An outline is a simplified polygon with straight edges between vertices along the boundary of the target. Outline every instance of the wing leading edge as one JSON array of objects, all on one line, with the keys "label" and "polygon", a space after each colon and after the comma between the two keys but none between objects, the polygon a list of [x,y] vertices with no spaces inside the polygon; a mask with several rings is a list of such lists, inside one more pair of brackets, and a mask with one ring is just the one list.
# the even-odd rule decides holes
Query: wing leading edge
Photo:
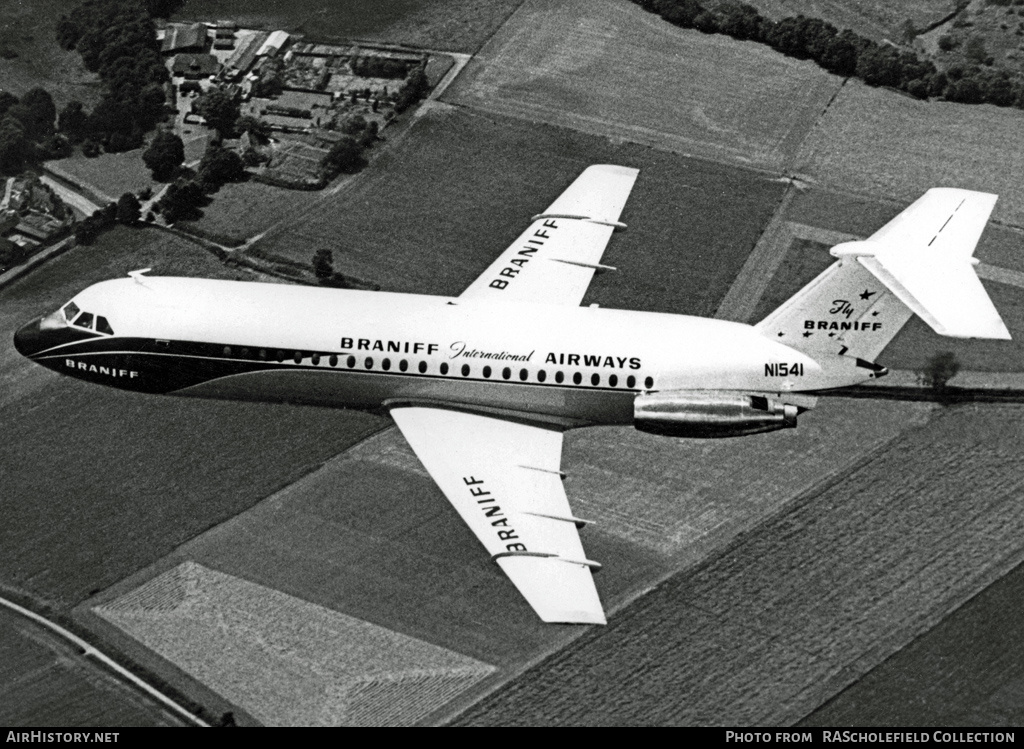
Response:
[{"label": "wing leading edge", "polygon": [[588,168],[542,213],[534,216],[527,230],[475,281],[460,296],[465,299],[482,298],[498,300],[573,305],[580,304],[596,270],[615,270],[599,263],[614,229],[624,227],[619,218],[637,177],[638,169],[612,165],[595,165]]},{"label": "wing leading edge", "polygon": [[576,529],[580,520],[572,516],[562,484],[560,469],[562,433],[476,414],[425,407],[413,406],[392,408],[391,415],[424,466],[456,510],[544,622],[605,624],[606,620],[591,574],[599,565],[586,558]]}]

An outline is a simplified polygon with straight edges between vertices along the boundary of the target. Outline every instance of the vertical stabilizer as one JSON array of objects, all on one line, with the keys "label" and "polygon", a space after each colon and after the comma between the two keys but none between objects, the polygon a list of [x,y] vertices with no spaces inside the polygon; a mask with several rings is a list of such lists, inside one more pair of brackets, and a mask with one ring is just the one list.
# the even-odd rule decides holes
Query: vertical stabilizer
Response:
[{"label": "vertical stabilizer", "polygon": [[837,261],[794,296],[757,325],[759,332],[818,359],[822,355],[841,355],[873,361],[910,318],[912,312],[871,273],[852,258]]}]

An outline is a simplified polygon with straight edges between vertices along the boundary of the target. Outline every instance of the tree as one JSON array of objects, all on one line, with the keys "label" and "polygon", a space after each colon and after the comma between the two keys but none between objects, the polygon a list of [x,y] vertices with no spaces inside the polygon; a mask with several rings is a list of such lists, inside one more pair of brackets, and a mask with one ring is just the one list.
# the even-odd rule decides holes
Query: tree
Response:
[{"label": "tree", "polygon": [[24,126],[14,117],[7,115],[0,122],[0,173],[15,175],[24,170],[30,151],[29,144],[25,137]]},{"label": "tree", "polygon": [[174,172],[184,161],[184,145],[180,137],[170,132],[161,131],[153,140],[149,148],[143,153],[143,160],[147,167],[151,169],[155,181],[165,182],[170,180]]},{"label": "tree", "polygon": [[0,91],[0,119],[8,112],[9,108],[19,102],[18,98],[12,94],[6,91]]},{"label": "tree", "polygon": [[249,115],[245,115],[238,118],[235,123],[235,129],[239,136],[244,133],[249,133],[250,138],[261,144],[268,142],[271,134],[271,126],[265,121]]},{"label": "tree", "polygon": [[988,55],[982,36],[972,35],[968,40],[964,48],[964,55],[971,61],[980,64],[984,62]]},{"label": "tree", "polygon": [[162,213],[169,224],[181,219],[192,220],[199,219],[202,215],[201,207],[207,204],[208,200],[200,184],[194,180],[179,179],[169,185],[159,203]]},{"label": "tree", "polygon": [[36,140],[40,140],[53,133],[55,121],[57,117],[57,110],[51,95],[43,88],[36,87],[27,92],[22,98],[21,103],[30,109],[32,116],[32,137]]},{"label": "tree", "polygon": [[118,199],[116,218],[117,222],[125,225],[134,226],[139,222],[141,213],[141,204],[137,197],[131,192],[126,192]]},{"label": "tree", "polygon": [[321,284],[325,284],[329,282],[334,275],[333,262],[333,256],[331,251],[326,249],[319,249],[314,254],[312,262],[312,266],[315,276]]},{"label": "tree", "polygon": [[211,186],[215,189],[227,182],[236,182],[242,180],[245,176],[245,169],[242,159],[236,152],[222,148],[218,145],[210,144],[207,149],[199,166],[198,173],[200,181]]},{"label": "tree", "polygon": [[927,362],[924,368],[919,374],[921,382],[939,395],[946,391],[948,382],[960,372],[960,364],[955,354],[949,351],[944,351],[935,354]]},{"label": "tree", "polygon": [[58,130],[67,136],[71,143],[76,144],[82,141],[86,134],[87,115],[84,110],[84,105],[76,100],[71,100],[61,111],[58,118]]},{"label": "tree", "polygon": [[351,136],[343,135],[332,147],[321,161],[321,166],[327,176],[332,177],[341,171],[353,171],[362,165],[361,148],[356,139]]},{"label": "tree", "polygon": [[193,106],[193,110],[198,114],[223,137],[229,137],[234,131],[235,124],[240,115],[240,104],[234,95],[220,88],[211,88],[208,92],[198,99]]}]

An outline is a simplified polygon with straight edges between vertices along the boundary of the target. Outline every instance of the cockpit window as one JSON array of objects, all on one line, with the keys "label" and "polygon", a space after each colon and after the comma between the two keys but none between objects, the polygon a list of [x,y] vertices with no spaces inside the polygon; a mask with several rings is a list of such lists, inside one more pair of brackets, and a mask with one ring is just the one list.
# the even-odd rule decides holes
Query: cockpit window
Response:
[{"label": "cockpit window", "polygon": [[84,312],[76,318],[73,324],[78,327],[89,329],[92,329],[93,321],[93,313]]},{"label": "cockpit window", "polygon": [[63,312],[66,320],[70,323],[80,311],[80,310],[74,302],[70,302],[63,307]]},{"label": "cockpit window", "polygon": [[96,323],[96,329],[98,332],[110,335],[113,335],[114,333],[106,318],[101,316],[97,316]]}]

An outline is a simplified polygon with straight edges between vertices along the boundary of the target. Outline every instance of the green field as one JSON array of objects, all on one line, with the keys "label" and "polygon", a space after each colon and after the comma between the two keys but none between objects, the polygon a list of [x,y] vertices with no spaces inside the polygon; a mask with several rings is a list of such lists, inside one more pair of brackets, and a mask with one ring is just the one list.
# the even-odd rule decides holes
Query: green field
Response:
[{"label": "green field", "polygon": [[75,646],[55,636],[41,626],[5,608],[0,608],[0,724],[10,728],[25,726],[39,727],[136,726],[180,726],[180,722],[144,698],[133,688],[119,681],[103,667],[84,658]]},{"label": "green field", "polygon": [[[0,530],[0,582],[36,600],[63,610],[164,555],[177,545],[259,501],[383,425],[382,418],[336,410],[151,397],[99,387],[54,374],[20,357],[7,343],[0,354],[0,372],[7,386],[0,397],[0,419],[6,430],[0,449],[0,472],[5,477],[0,509],[5,519]],[[9,342],[16,326],[53,309],[92,282],[151,265],[157,273],[235,278],[240,276],[188,242],[156,230],[117,230],[104,235],[94,246],[74,249],[0,291],[0,340]]]},{"label": "green field", "polygon": [[493,113],[574,128],[581,131],[641,143],[665,150],[781,172],[787,169],[800,143],[843,81],[812,63],[788,58],[763,45],[680,29],[624,0],[571,0],[554,4],[541,0],[528,0],[482,49],[441,99]]},{"label": "green field", "polygon": [[344,39],[364,39],[468,53],[473,53],[523,0],[347,0],[343,3],[327,3],[322,0],[188,0],[174,20],[192,19],[196,20],[235,19],[242,27],[279,29],[306,34],[317,40]]},{"label": "green field", "polygon": [[105,153],[93,158],[87,158],[79,152],[68,158],[47,163],[47,167],[55,170],[58,175],[69,174],[79,183],[115,201],[125,192],[137,193],[147,187],[158,190],[163,186],[152,180],[150,171],[142,161],[143,148],[131,151],[113,154]]},{"label": "green field", "polygon": [[77,52],[64,50],[56,43],[54,24],[60,15],[68,12],[70,6],[63,0],[13,0],[4,3],[0,15],[0,53],[6,50],[17,54],[11,60],[0,54],[0,90],[10,92],[20,97],[30,89],[41,86],[51,94],[59,110],[71,99],[82,101],[89,110],[101,98],[103,87],[97,75],[86,71]]},{"label": "green field", "polygon": [[[236,246],[282,222],[295,217],[299,213],[307,213],[320,201],[324,199],[323,193],[294,190],[271,186],[252,180],[243,182],[226,184],[210,197],[210,204],[202,208],[203,215],[198,221],[180,221],[178,227],[184,230],[198,229],[203,235],[227,246]],[[309,257],[302,259],[309,263],[314,250],[310,250]]]},{"label": "green field", "polygon": [[794,170],[811,176],[824,186],[871,195],[898,199],[908,204],[932,186],[956,187],[1000,194],[992,220],[1024,227],[1024,193],[1020,192],[1018,175],[1024,171],[1024,151],[1018,146],[1024,115],[1020,110],[989,105],[969,106],[944,102],[923,102],[882,89],[871,88],[852,80],[847,83],[801,148]]},{"label": "green field", "polygon": [[[850,471],[813,490],[694,569],[681,572],[622,611],[602,631],[592,631],[471,708],[456,722],[477,725],[787,725],[802,718],[995,580],[1020,559],[1020,538],[1024,525],[1018,502],[1024,483],[1021,461],[1021,408],[968,406],[940,411],[926,428],[913,429]],[[957,650],[957,666],[985,681],[985,665],[978,670]],[[1019,674],[991,674],[1013,696]],[[870,722],[868,713],[857,713],[857,722]],[[1020,722],[1019,702],[1010,722]]]},{"label": "green field", "polygon": [[747,171],[661,153],[633,144],[617,143],[559,128],[436,108],[419,118],[405,136],[344,190],[327,199],[313,212],[275,229],[253,246],[261,253],[307,263],[319,247],[332,250],[335,269],[348,276],[377,283],[389,290],[458,296],[522,231],[530,217],[543,210],[590,164],[615,163],[640,168],[640,175],[622,217],[630,229],[614,235],[602,261],[620,270],[596,276],[584,302],[613,307],[711,315],[780,200],[784,186]]}]

